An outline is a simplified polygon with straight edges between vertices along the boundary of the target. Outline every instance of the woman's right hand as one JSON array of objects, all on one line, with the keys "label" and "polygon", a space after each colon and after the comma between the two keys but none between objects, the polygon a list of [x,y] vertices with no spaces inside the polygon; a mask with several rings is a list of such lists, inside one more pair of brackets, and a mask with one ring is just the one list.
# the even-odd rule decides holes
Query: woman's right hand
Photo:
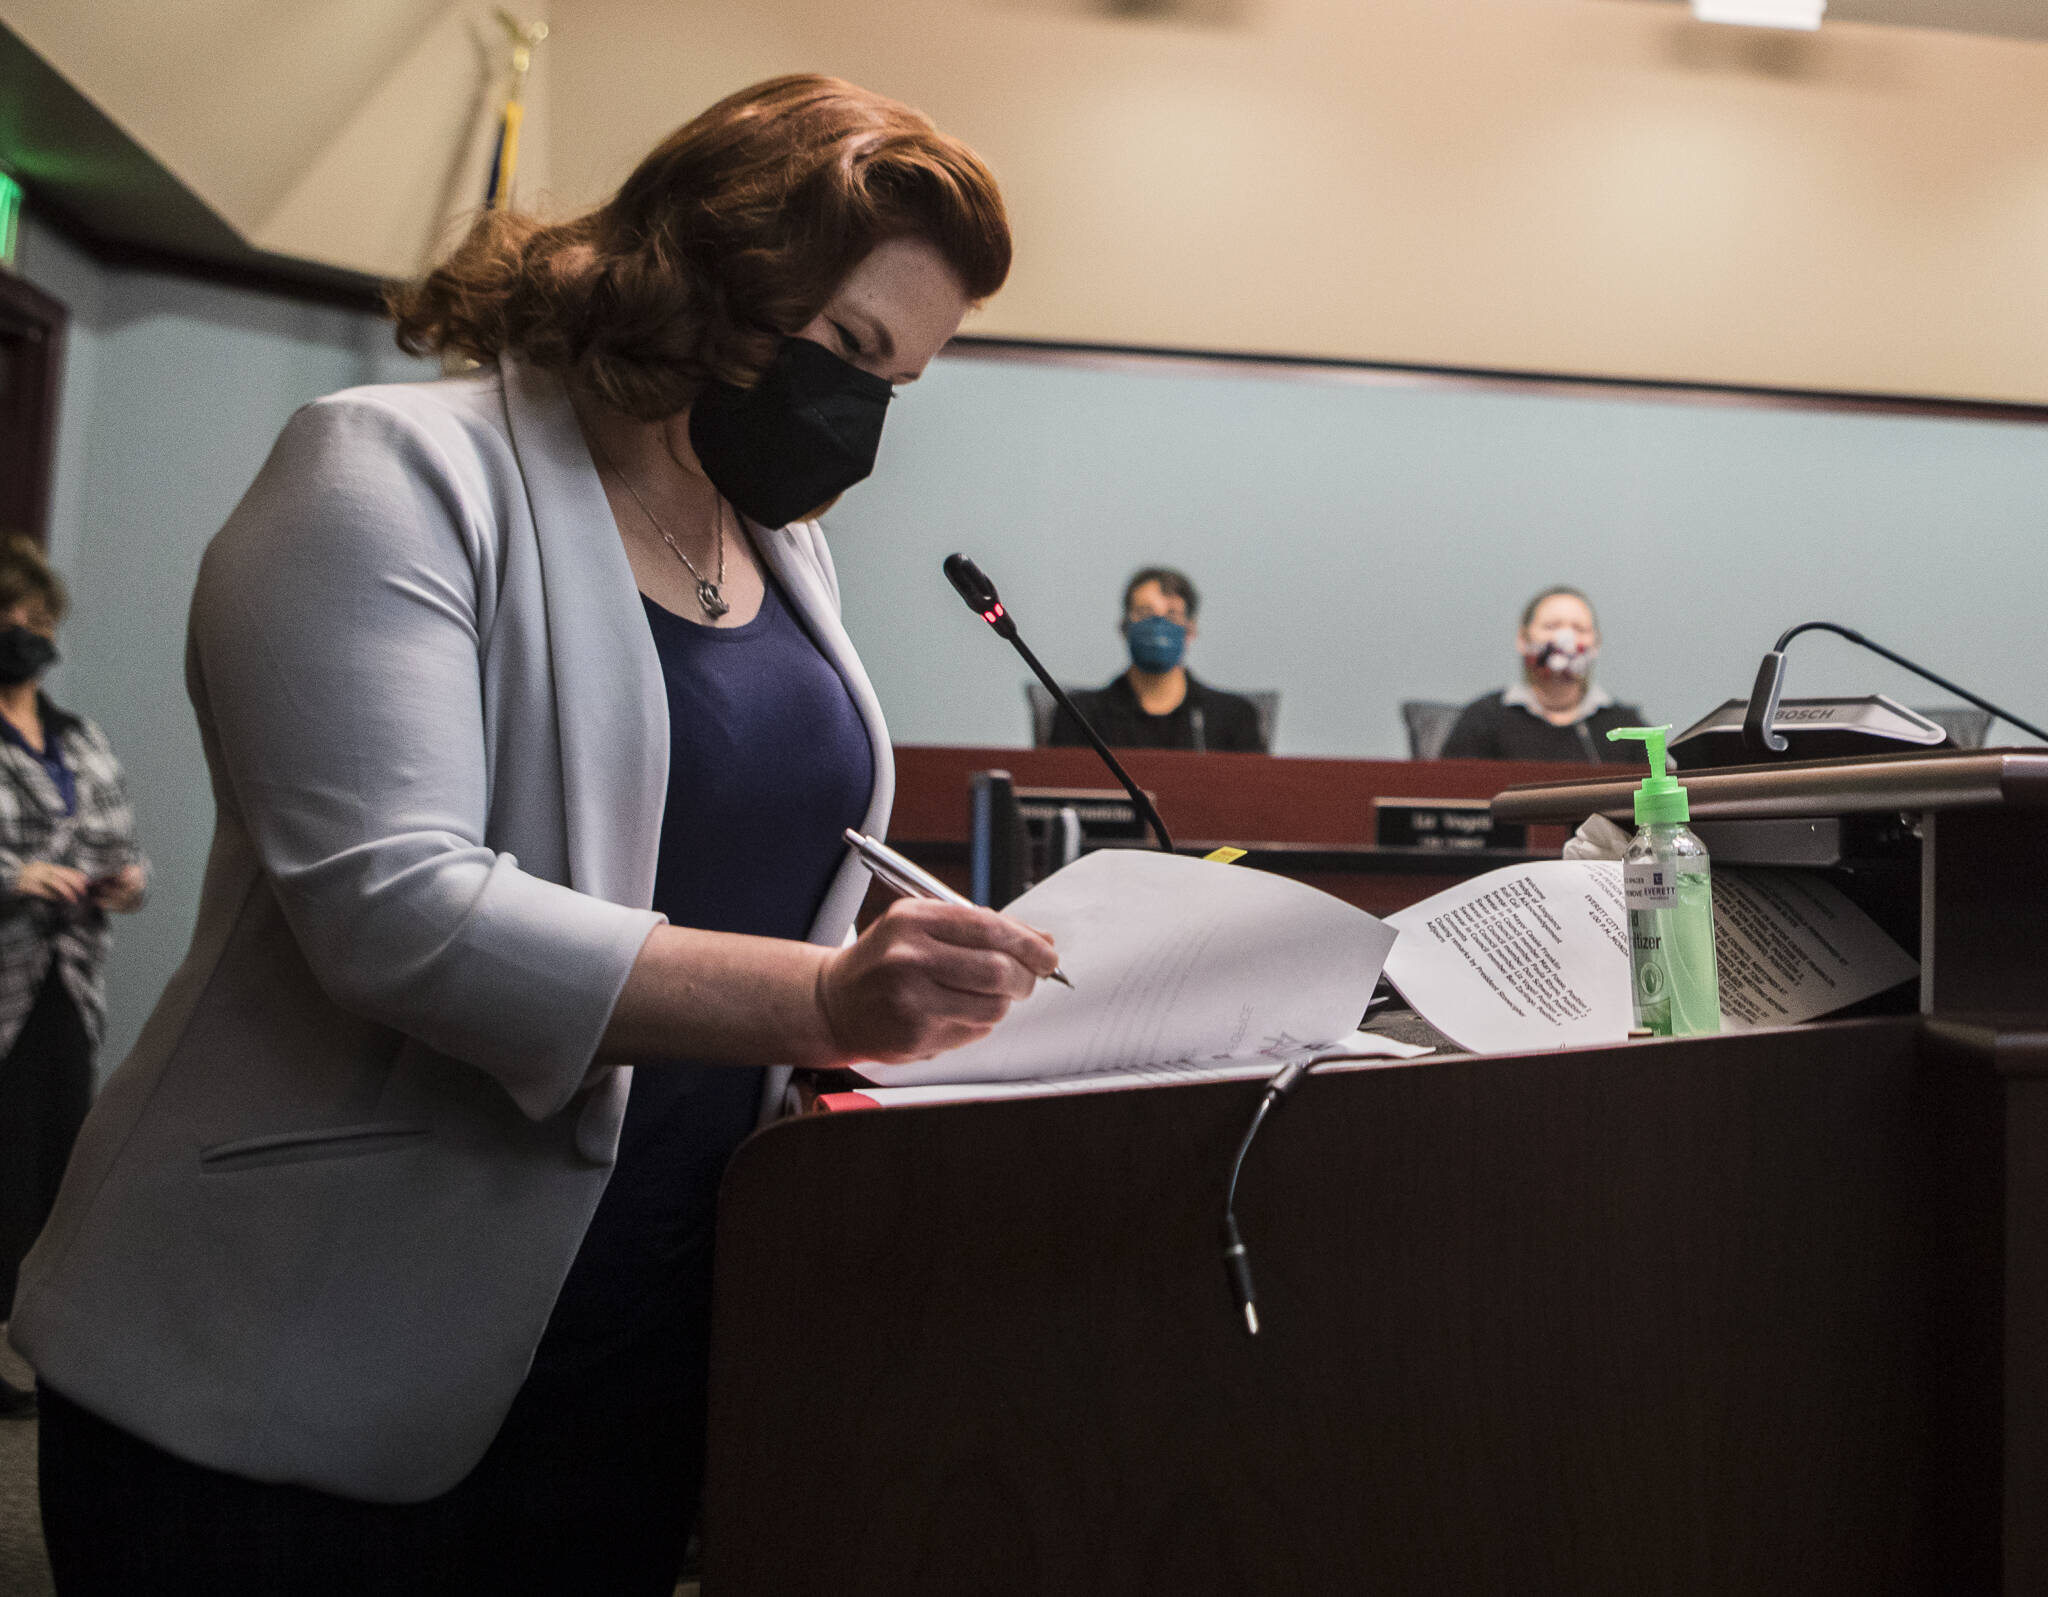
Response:
[{"label": "woman's right hand", "polygon": [[83,871],[49,861],[26,862],[20,868],[14,881],[14,890],[17,895],[66,904],[77,904],[83,902],[89,890],[89,880]]},{"label": "woman's right hand", "polygon": [[818,1004],[833,1041],[846,1062],[901,1063],[925,1058],[979,1039],[1058,965],[1058,955],[1049,936],[990,910],[908,898],[895,901],[852,945],[834,952],[818,967]]}]

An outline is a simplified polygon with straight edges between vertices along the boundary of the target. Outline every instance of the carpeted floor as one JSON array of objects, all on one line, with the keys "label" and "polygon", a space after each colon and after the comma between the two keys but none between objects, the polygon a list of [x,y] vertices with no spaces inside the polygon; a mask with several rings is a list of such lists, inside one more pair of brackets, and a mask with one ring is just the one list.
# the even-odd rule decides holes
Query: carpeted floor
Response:
[{"label": "carpeted floor", "polygon": [[[36,1490],[36,1426],[33,1420],[0,1420],[0,1592],[9,1597],[49,1597],[53,1589],[41,1539]],[[0,1336],[0,1373],[19,1387],[32,1379],[27,1368]]]}]

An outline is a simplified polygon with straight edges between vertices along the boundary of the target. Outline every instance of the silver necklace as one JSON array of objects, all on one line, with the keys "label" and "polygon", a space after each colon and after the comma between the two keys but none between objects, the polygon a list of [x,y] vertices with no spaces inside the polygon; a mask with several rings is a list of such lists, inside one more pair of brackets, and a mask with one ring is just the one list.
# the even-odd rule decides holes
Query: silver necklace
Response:
[{"label": "silver necklace", "polygon": [[[714,492],[714,526],[718,556],[716,580],[704,576],[654,515],[633,483],[600,445],[599,452],[605,463],[618,478],[657,534],[694,579],[697,602],[708,617],[715,622],[729,612],[730,604],[722,596],[722,585],[725,578],[725,546],[723,534],[723,499]],[[676,457],[663,429],[663,440],[672,460]]]}]

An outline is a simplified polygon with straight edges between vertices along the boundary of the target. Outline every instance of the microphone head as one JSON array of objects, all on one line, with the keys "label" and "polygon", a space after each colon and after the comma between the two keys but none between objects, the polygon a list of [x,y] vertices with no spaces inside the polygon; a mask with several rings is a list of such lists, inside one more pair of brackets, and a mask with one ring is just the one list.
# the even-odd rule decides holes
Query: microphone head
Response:
[{"label": "microphone head", "polygon": [[1746,710],[1742,730],[1743,743],[1750,753],[1759,757],[1786,752],[1790,744],[1774,727],[1784,682],[1785,658],[1783,650],[1772,650],[1763,657]]},{"label": "microphone head", "polygon": [[969,607],[1005,637],[1013,636],[1015,629],[992,583],[975,562],[963,554],[956,552],[945,559],[942,566],[946,576]]},{"label": "microphone head", "polygon": [[945,559],[942,566],[946,576],[969,606],[979,612],[986,611],[999,602],[994,586],[977,564],[964,554],[954,553]]}]

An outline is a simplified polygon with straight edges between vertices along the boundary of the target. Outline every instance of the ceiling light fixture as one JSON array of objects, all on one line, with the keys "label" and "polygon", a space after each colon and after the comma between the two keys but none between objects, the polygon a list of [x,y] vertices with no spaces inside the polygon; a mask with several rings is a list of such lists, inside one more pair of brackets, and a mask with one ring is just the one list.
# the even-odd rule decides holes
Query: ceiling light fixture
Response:
[{"label": "ceiling light fixture", "polygon": [[1826,8],[1826,0],[1691,0],[1692,13],[1700,21],[1749,26],[1813,30],[1819,27]]}]

